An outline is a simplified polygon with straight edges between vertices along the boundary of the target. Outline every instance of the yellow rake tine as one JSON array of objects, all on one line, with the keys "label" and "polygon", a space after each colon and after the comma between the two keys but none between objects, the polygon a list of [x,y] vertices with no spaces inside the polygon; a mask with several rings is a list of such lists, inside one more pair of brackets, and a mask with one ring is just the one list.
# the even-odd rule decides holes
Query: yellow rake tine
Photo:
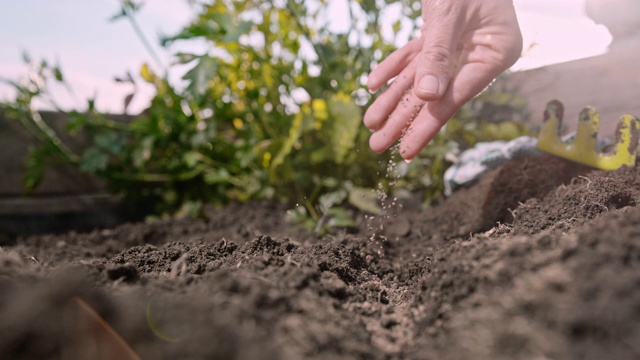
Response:
[{"label": "yellow rake tine", "polygon": [[596,145],[600,118],[598,113],[591,107],[584,108],[581,112],[575,138],[572,143],[566,143],[561,140],[560,134],[564,113],[564,107],[558,100],[552,100],[547,106],[544,117],[544,121],[538,137],[538,149],[553,155],[602,170],[614,170],[624,166],[635,166],[638,142],[640,134],[640,119],[630,115],[623,115],[618,122],[615,147],[611,153],[603,154],[599,152]]}]

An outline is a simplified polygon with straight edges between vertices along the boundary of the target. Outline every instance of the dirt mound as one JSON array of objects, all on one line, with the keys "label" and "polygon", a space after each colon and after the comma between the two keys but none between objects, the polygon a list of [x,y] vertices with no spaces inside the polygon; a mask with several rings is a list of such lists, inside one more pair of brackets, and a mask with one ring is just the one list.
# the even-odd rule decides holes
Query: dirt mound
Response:
[{"label": "dirt mound", "polygon": [[285,224],[283,207],[272,203],[237,204],[213,211],[209,223],[188,219],[129,225],[90,233],[15,239],[15,245],[0,249],[0,359],[62,358],[72,350],[92,345],[77,330],[68,314],[76,297],[82,298],[105,319],[142,358],[310,359],[482,359],[559,358],[567,359],[638,358],[640,351],[640,243],[639,175],[636,168],[607,172],[591,171],[550,157],[513,162],[484,177],[477,185],[462,190],[434,209],[406,206],[396,214],[396,223],[385,227],[393,239],[379,246],[371,242],[364,219],[359,233],[338,233],[320,238]]},{"label": "dirt mound", "polygon": [[[562,185],[543,198],[532,198],[518,208],[515,214],[514,233],[534,234],[549,228],[564,228],[581,225],[599,216],[603,213],[631,206],[636,206],[640,198],[639,186],[640,182],[636,172],[625,168],[614,172],[594,172],[573,179],[571,187]],[[545,216],[540,216],[541,212]]]},{"label": "dirt mound", "polygon": [[436,209],[431,210],[416,218],[417,222],[422,225],[419,230],[431,238],[439,238],[450,239],[488,230],[499,224],[512,223],[514,210],[522,203],[530,199],[541,199],[559,187],[569,184],[573,179],[592,171],[588,167],[548,155],[544,155],[539,157],[518,159],[508,163],[484,175],[473,187],[460,189]]}]

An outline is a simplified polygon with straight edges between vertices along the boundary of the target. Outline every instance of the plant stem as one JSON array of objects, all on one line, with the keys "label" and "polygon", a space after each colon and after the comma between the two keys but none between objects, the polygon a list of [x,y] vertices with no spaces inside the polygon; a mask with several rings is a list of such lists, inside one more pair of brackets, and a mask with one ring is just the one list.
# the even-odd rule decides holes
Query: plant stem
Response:
[{"label": "plant stem", "polygon": [[124,11],[136,34],[144,46],[156,63],[157,66],[163,70],[163,72],[166,72],[166,68],[158,55],[153,48],[137,22],[135,17],[128,7],[123,5]]},{"label": "plant stem", "polygon": [[80,157],[64,144],[53,129],[43,120],[39,112],[30,109],[30,115],[33,123],[36,127],[38,131],[45,135],[46,139],[62,154],[67,158],[69,162],[76,163],[76,164],[80,161]]}]

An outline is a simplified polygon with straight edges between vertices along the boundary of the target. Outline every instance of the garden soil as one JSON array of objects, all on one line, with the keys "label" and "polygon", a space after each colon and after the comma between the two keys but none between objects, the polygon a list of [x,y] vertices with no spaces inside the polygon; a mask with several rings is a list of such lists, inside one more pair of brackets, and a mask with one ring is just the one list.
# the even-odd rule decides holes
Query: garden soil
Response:
[{"label": "garden soil", "polygon": [[[89,305],[143,359],[640,359],[640,186],[640,169],[628,168],[610,172],[595,171],[548,156],[511,162],[483,177],[476,185],[459,190],[436,207],[422,208],[415,199],[403,199],[403,207],[372,220],[358,214],[359,229],[318,237],[285,222],[287,207],[269,202],[235,204],[211,211],[209,222],[185,219],[133,224],[90,232],[5,239],[0,252],[0,359],[70,359],[93,353],[94,358],[114,359],[112,335],[104,326],[80,326],[78,299]],[[372,221],[383,221],[384,233],[373,236],[367,230]]]}]

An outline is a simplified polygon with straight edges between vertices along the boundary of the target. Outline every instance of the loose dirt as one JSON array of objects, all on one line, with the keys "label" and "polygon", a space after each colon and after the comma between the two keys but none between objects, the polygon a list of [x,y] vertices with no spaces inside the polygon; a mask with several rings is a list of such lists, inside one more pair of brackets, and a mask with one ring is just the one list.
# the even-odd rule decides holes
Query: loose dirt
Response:
[{"label": "loose dirt", "polygon": [[80,333],[69,314],[77,296],[91,306],[144,359],[636,359],[640,357],[640,170],[634,168],[608,172],[595,171],[547,156],[513,162],[484,176],[475,186],[460,190],[437,207],[422,209],[415,200],[406,201],[393,222],[384,227],[388,239],[381,250],[370,245],[364,215],[359,215],[360,230],[318,237],[285,223],[285,206],[266,202],[234,205],[211,211],[209,222],[187,219],[128,225],[84,234],[75,233],[4,240],[0,254],[0,359],[56,359],[79,353],[77,348],[97,346]]}]

